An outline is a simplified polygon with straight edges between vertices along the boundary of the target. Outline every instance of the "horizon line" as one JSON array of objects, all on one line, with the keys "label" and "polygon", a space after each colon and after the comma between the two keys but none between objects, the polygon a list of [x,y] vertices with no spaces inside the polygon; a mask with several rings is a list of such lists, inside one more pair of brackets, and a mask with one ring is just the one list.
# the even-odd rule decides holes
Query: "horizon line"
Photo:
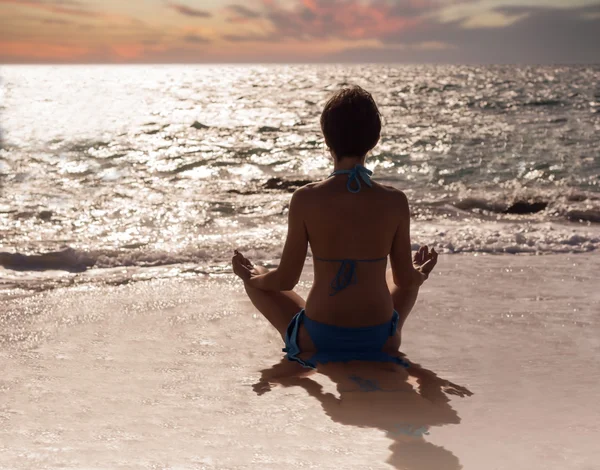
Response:
[{"label": "horizon line", "polygon": [[161,66],[187,65],[206,66],[213,66],[218,65],[222,66],[275,65],[391,65],[400,65],[413,66],[420,65],[459,66],[600,66],[600,62],[403,62],[381,61],[364,62],[356,61],[330,61],[332,62],[320,61],[306,62],[302,61],[282,62],[278,61],[250,62],[237,61],[223,62],[47,62],[42,61],[38,62],[0,62],[0,67],[7,66],[91,66],[95,65],[114,66],[146,66],[150,65]]}]

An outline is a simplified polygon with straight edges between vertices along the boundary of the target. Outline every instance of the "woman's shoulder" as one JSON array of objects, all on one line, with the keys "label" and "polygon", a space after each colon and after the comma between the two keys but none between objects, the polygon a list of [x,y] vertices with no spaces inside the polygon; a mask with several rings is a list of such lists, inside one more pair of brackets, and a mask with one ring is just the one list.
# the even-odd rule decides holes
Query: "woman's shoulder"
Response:
[{"label": "woman's shoulder", "polygon": [[292,196],[293,199],[303,199],[309,197],[314,194],[319,192],[319,191],[323,186],[324,181],[318,181],[309,183],[295,190]]},{"label": "woman's shoulder", "polygon": [[300,207],[304,205],[311,199],[315,197],[315,193],[319,182],[312,182],[314,183],[309,183],[295,190],[291,198],[290,205]]},{"label": "woman's shoulder", "polygon": [[405,192],[395,187],[381,184],[374,185],[380,192],[381,196],[379,198],[382,202],[382,206],[386,207],[394,217],[400,217],[404,219],[408,218],[410,214],[408,199]]},{"label": "woman's shoulder", "polygon": [[395,199],[399,201],[407,201],[407,197],[405,193],[400,189],[393,186],[381,184],[382,183],[373,182],[373,187],[378,189],[389,197]]}]

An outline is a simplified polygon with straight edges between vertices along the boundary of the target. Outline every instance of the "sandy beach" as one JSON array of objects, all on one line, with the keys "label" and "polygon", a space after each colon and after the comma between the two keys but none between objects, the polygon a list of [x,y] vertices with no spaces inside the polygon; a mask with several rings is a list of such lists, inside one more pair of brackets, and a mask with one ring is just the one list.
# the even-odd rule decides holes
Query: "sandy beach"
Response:
[{"label": "sandy beach", "polygon": [[[599,254],[580,255],[513,256],[457,255],[440,257],[439,268],[422,289],[419,302],[404,329],[402,350],[414,365],[408,372],[355,363],[334,367],[306,378],[263,379],[270,373],[281,374],[282,341],[242,294],[240,283],[229,274],[135,282],[119,286],[85,284],[28,295],[6,295],[0,305],[0,364],[0,468],[7,469],[267,469],[294,468],[522,470],[529,469],[594,470],[600,459],[600,407],[598,403],[600,335]],[[305,294],[313,275],[307,266],[299,290]]]}]

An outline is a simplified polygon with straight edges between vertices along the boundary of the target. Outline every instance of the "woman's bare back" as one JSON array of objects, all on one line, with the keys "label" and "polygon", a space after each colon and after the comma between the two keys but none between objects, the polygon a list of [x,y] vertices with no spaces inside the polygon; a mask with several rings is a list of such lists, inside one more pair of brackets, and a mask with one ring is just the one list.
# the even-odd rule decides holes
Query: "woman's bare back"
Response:
[{"label": "woman's bare back", "polygon": [[[403,221],[401,206],[405,197],[402,192],[373,182],[371,187],[364,185],[358,193],[350,193],[347,188],[348,176],[340,175],[307,186],[300,193],[298,208],[302,213],[314,262],[314,282],[306,302],[306,313],[310,318],[325,323],[349,327],[371,326],[389,321],[393,310],[393,304],[386,278],[387,259],[380,260],[390,254],[396,233],[402,224],[409,224],[408,217]],[[357,261],[356,266],[356,282],[337,292],[332,288],[332,283],[341,267],[341,262],[319,260],[318,258],[333,260],[378,260],[374,261]]]}]

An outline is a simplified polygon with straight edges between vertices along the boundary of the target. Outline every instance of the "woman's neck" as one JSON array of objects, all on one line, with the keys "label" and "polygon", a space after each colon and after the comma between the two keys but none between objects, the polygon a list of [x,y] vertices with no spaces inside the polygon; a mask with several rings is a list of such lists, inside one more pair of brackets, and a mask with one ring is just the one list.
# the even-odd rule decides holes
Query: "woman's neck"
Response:
[{"label": "woman's neck", "polygon": [[334,166],[333,171],[345,170],[349,170],[353,169],[356,165],[360,165],[364,166],[366,157],[346,157],[342,159],[334,161]]}]

